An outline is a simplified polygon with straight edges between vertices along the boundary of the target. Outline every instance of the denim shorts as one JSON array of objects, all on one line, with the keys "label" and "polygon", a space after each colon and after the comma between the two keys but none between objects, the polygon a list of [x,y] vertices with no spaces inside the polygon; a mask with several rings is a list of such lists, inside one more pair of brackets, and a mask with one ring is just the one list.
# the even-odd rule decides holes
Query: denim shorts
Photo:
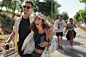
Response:
[{"label": "denim shorts", "polygon": [[35,51],[33,51],[31,57],[41,57],[42,54],[39,53]]}]

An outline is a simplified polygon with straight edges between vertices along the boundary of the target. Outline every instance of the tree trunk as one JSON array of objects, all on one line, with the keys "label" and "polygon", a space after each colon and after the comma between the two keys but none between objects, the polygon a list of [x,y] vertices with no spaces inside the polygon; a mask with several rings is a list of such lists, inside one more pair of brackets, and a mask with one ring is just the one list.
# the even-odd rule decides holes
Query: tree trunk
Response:
[{"label": "tree trunk", "polygon": [[86,17],[85,19],[85,25],[86,23]]}]

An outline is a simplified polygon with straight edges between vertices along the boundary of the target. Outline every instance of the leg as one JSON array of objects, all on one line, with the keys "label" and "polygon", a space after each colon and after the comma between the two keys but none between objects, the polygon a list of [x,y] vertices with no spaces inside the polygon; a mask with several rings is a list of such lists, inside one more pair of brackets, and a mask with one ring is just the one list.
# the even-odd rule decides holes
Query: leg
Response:
[{"label": "leg", "polygon": [[59,37],[58,35],[57,42],[58,40],[58,45],[60,45],[59,42]]},{"label": "leg", "polygon": [[58,32],[56,33],[58,45],[60,45],[59,42],[59,33]]},{"label": "leg", "polygon": [[62,37],[61,35],[61,47],[62,45],[62,41],[63,43]]},{"label": "leg", "polygon": [[62,45],[63,41],[62,36],[63,38],[63,32],[61,32],[60,36],[61,34],[61,49],[63,49]]},{"label": "leg", "polygon": [[60,49],[59,37],[59,33],[56,33],[58,44],[58,49]]},{"label": "leg", "polygon": [[71,43],[72,36],[71,38],[72,34],[70,32],[70,44],[72,47],[72,41]]},{"label": "leg", "polygon": [[70,43],[71,47],[69,48],[74,48],[72,47],[73,45],[73,34],[75,33],[71,33],[70,36]]},{"label": "leg", "polygon": [[72,33],[71,38],[71,44],[73,47],[73,37],[74,33]]},{"label": "leg", "polygon": [[59,37],[58,35],[58,49],[60,49]]}]

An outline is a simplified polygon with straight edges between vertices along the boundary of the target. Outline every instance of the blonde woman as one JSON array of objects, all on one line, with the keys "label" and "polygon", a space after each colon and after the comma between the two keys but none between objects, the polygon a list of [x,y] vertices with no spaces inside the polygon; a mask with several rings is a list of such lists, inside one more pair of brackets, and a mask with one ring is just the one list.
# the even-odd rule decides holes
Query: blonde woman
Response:
[{"label": "blonde woman", "polygon": [[67,29],[68,30],[66,38],[68,38],[66,39],[70,41],[70,46],[71,44],[70,48],[73,48],[73,38],[75,38],[76,34],[75,29],[74,31],[74,26],[76,29],[76,25],[73,23],[73,19],[71,18],[69,18],[68,22],[69,21],[66,28],[65,33]]}]

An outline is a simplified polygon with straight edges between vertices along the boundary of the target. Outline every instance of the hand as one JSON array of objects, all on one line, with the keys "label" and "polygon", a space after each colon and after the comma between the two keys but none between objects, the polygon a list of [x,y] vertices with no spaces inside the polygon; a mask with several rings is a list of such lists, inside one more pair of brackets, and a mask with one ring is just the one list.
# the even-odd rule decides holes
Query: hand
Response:
[{"label": "hand", "polygon": [[73,25],[69,26],[72,27],[73,27]]},{"label": "hand", "polygon": [[55,30],[57,30],[56,28]]},{"label": "hand", "polygon": [[63,32],[66,33],[66,31]]},{"label": "hand", "polygon": [[44,41],[43,43],[37,44],[41,47],[44,47],[48,45],[48,42]]},{"label": "hand", "polygon": [[6,43],[5,46],[5,50],[9,50],[9,43]]}]

